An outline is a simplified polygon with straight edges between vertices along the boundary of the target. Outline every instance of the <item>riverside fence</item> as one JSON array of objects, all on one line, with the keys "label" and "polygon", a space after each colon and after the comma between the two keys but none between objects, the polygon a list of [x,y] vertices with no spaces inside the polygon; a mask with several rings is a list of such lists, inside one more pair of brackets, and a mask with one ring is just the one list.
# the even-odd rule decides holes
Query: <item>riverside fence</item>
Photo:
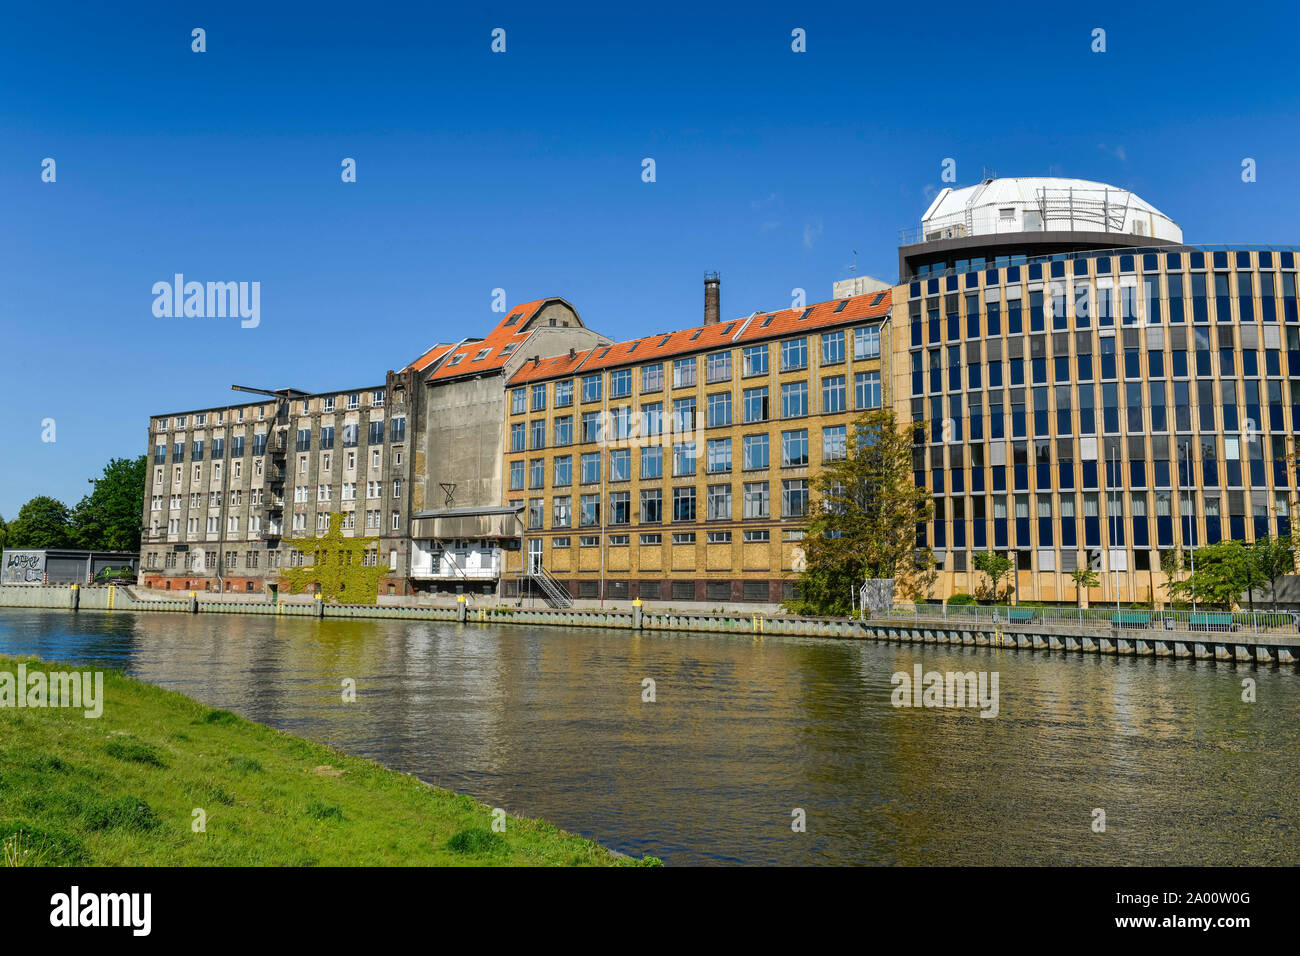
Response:
[{"label": "riverside fence", "polygon": [[318,599],[309,603],[203,601],[195,591],[183,598],[139,598],[126,586],[89,587],[46,585],[0,585],[0,606],[56,609],[205,614],[244,614],[289,617],[392,619],[483,624],[562,626],[641,631],[672,631],[858,639],[896,643],[952,645],[1211,660],[1244,664],[1293,665],[1300,661],[1300,622],[1293,612],[1166,611],[988,606],[913,605],[874,613],[863,619],[786,617],[739,611],[715,613],[671,609],[649,611],[637,600],[627,609],[544,609],[502,606],[473,606],[462,597],[454,607],[325,604]]}]

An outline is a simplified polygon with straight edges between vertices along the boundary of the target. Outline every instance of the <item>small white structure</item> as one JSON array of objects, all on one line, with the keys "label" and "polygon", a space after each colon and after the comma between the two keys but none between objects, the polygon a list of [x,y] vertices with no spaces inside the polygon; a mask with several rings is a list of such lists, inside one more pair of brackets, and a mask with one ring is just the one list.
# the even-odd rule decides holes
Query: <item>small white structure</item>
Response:
[{"label": "small white structure", "polygon": [[923,242],[1009,233],[1058,231],[1123,233],[1182,243],[1182,229],[1167,216],[1130,191],[1104,183],[1068,178],[1033,177],[988,179],[975,186],[941,190],[922,217],[920,234],[912,241]]}]

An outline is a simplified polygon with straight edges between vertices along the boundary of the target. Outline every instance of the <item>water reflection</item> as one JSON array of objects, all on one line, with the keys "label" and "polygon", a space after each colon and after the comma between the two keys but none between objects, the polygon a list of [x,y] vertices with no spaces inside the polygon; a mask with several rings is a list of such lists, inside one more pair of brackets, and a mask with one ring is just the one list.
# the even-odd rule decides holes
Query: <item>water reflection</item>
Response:
[{"label": "water reflection", "polygon": [[[1293,719],[1299,674],[1181,662],[1033,654],[974,648],[907,647],[794,639],[680,635],[397,622],[52,612],[0,609],[0,652],[110,666],[282,729],[308,736],[519,813],[540,816],[630,854],[653,853],[672,863],[1090,864],[1296,864],[1299,803],[1291,772],[1300,734]],[[894,709],[890,676],[919,662],[928,670],[998,670],[1001,714],[982,720],[976,710]],[[1258,680],[1258,704],[1240,702],[1243,676]],[[1106,809],[1107,833],[1092,833],[1092,808]],[[790,831],[792,809],[807,811],[807,833]],[[656,680],[657,703],[641,703],[642,679]],[[341,703],[343,679],[356,680],[358,703]]]}]

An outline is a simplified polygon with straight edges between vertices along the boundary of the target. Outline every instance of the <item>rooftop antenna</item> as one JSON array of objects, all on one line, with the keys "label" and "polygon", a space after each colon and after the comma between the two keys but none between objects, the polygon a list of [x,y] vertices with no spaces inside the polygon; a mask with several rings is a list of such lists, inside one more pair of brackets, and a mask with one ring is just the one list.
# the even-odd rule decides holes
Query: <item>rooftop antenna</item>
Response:
[{"label": "rooftop antenna", "polygon": [[857,251],[853,249],[854,260],[851,272],[854,277],[856,277],[857,263]]}]

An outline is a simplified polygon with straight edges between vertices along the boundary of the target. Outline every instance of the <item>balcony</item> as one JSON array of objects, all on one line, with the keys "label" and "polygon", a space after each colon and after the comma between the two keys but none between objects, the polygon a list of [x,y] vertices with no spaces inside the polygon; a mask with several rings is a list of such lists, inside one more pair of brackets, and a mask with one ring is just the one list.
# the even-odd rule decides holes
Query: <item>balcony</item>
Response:
[{"label": "balcony", "polygon": [[503,565],[501,549],[438,549],[429,542],[416,541],[410,577],[419,580],[443,580],[447,581],[466,580],[495,580],[500,577]]}]

